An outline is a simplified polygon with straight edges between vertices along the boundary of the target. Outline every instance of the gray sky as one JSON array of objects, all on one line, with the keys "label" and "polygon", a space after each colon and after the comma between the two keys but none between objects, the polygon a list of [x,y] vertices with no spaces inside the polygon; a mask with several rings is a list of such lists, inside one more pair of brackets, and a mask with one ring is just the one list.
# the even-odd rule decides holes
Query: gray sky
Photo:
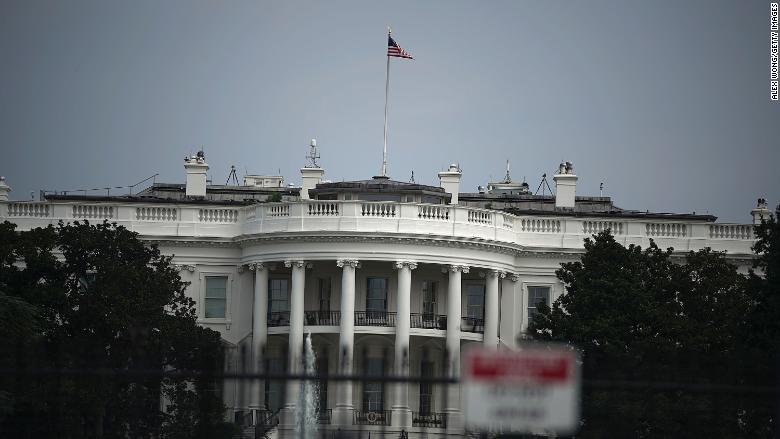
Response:
[{"label": "gray sky", "polygon": [[387,25],[392,23],[395,40],[416,60],[392,59],[389,128],[390,177],[406,181],[413,169],[418,182],[438,185],[436,172],[457,161],[465,172],[460,191],[476,191],[477,185],[503,177],[506,158],[512,161],[512,177],[536,188],[543,172],[551,173],[562,159],[572,161],[579,178],[577,195],[597,195],[600,180],[619,207],[654,211],[711,213],[728,222],[747,222],[756,198],[765,196],[773,207],[780,199],[780,103],[769,101],[769,1],[434,1],[350,2],[142,1],[70,1],[4,0],[0,4],[0,174],[6,175],[14,199],[29,198],[29,191],[127,185],[159,172],[158,181],[184,182],[183,157],[204,144],[214,183],[224,183],[232,163],[243,173],[282,173],[289,182],[298,182],[310,138],[317,137],[328,180],[363,179],[377,174],[381,165]]}]

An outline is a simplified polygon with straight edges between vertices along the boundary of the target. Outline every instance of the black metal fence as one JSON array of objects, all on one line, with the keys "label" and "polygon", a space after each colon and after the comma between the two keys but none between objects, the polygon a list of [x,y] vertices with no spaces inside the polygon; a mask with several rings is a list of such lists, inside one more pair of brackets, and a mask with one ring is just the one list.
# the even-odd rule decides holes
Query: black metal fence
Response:
[{"label": "black metal fence", "polygon": [[[268,382],[280,383],[281,401],[285,401],[290,383],[317,382],[336,396],[340,383],[351,382],[356,390],[351,413],[347,417],[334,413],[333,398],[322,398],[316,417],[316,438],[321,439],[440,438],[445,435],[478,437],[488,433],[468,432],[452,422],[452,413],[446,411],[448,398],[458,382],[457,377],[452,379],[447,351],[426,349],[420,354],[424,362],[437,365],[431,370],[422,370],[415,366],[409,374],[400,374],[393,370],[394,359],[392,349],[382,349],[382,363],[387,366],[386,373],[375,374],[363,367],[369,354],[365,346],[354,353],[355,368],[349,373],[316,371],[312,373],[292,373],[287,367],[277,372],[265,369],[249,370],[251,354],[247,348],[239,349],[239,367],[211,376],[221,389],[232,383],[238,391],[226,403],[225,419],[229,419],[233,427],[230,437],[235,439],[284,437],[303,438],[301,432],[284,423],[284,409],[268,409]],[[710,403],[682,407],[682,417],[688,417],[691,437],[695,437],[698,426],[723,414],[722,408],[728,401],[741,398],[760,402],[770,411],[776,411],[780,390],[776,388],[676,382],[651,382],[624,380],[589,380],[587,375],[583,381],[583,395],[602,394],[631,403],[633,395],[657,394],[659,403],[679,402],[691,395],[705,396],[696,400]],[[22,381],[48,380],[52,377],[62,379],[73,376],[93,377],[96,382],[118,378],[129,383],[158,379],[203,377],[201,371],[96,369],[67,369],[49,370],[27,369],[0,370],[0,376],[22,375]],[[395,400],[395,388],[399,383],[417,389],[408,400],[405,424],[390,408]],[[600,412],[598,408],[583,406],[583,414],[588,421],[610,425],[610,413]],[[380,406],[366,405],[367,394],[363,391],[368,383],[379,383],[373,389],[379,393]],[[338,313],[315,312],[308,315],[328,325],[338,318]],[[263,389],[266,400],[261,403],[265,408],[249,407],[257,389]],[[412,319],[421,325],[428,321],[439,321],[419,313]],[[391,313],[365,316],[380,321],[391,320]],[[767,426],[766,434],[758,437],[773,437],[775,427]],[[648,411],[659,410],[658,405],[639,408]],[[467,323],[479,328],[482,322],[474,320]],[[55,422],[44,418],[38,422]]]}]

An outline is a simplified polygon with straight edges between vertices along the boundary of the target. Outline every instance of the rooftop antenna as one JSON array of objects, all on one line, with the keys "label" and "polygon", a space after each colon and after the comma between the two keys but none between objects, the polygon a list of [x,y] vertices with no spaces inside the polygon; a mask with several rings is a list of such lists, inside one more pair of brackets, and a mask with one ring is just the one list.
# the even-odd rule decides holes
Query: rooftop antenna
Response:
[{"label": "rooftop antenna", "polygon": [[411,174],[410,183],[415,183],[414,175],[414,171],[412,169]]},{"label": "rooftop antenna", "polygon": [[506,173],[504,181],[505,183],[509,183],[511,182],[510,173],[510,162],[507,158],[506,163]]},{"label": "rooftop antenna", "polygon": [[309,162],[304,167],[311,168],[319,168],[317,161],[320,157],[319,152],[318,154],[317,148],[316,139],[311,139],[310,146],[310,151],[306,158]]},{"label": "rooftop antenna", "polygon": [[546,173],[543,173],[541,181],[534,195],[538,195],[540,188],[542,192],[542,196],[545,196],[545,187],[550,190],[552,196],[553,192],[550,186],[546,177]]},{"label": "rooftop antenna", "polygon": [[603,192],[604,184],[605,183],[601,182],[599,187],[600,191],[600,197],[603,197]]},{"label": "rooftop antenna", "polygon": [[231,178],[235,185],[235,186],[239,186],[238,181],[236,173],[236,169],[234,165],[231,165],[231,168],[226,182],[225,185],[228,186],[231,180]]}]

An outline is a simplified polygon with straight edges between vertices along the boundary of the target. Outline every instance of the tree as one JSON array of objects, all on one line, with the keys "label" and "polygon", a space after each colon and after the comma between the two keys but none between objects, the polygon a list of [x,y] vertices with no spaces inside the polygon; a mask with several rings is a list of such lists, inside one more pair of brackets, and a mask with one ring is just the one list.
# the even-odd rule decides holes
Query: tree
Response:
[{"label": "tree", "polygon": [[[163,256],[155,245],[145,245],[135,234],[122,227],[107,223],[91,225],[87,221],[17,233],[13,224],[6,222],[0,225],[0,298],[15,307],[3,308],[11,318],[0,327],[0,339],[14,346],[3,346],[3,352],[10,352],[1,365],[22,372],[0,380],[0,390],[10,404],[0,426],[0,437],[99,437],[114,438],[141,437],[217,437],[218,432],[225,434],[222,419],[224,409],[216,393],[203,390],[216,386],[212,375],[221,370],[221,347],[219,333],[197,326],[194,302],[185,295],[185,285],[171,264],[171,257]],[[163,371],[199,371],[191,377],[164,377]],[[183,418],[189,419],[187,432],[172,431],[169,427]],[[169,413],[160,410],[163,394],[171,400]],[[31,371],[52,371],[56,373],[24,374]]]},{"label": "tree", "polygon": [[[577,437],[736,437],[744,435],[744,426],[739,420],[742,408],[737,398],[699,390],[713,384],[738,384],[740,376],[737,370],[740,362],[740,327],[752,305],[745,292],[744,279],[722,254],[708,249],[688,253],[682,260],[675,256],[672,249],[660,250],[653,241],[645,251],[638,246],[623,247],[607,231],[585,240],[585,252],[580,261],[563,264],[556,274],[566,287],[566,294],[557,299],[551,307],[542,306],[529,329],[535,339],[563,341],[578,347],[583,353],[583,377],[589,384],[583,393],[583,424]],[[684,386],[666,386],[661,383],[684,383]]]},{"label": "tree", "polygon": [[[780,385],[780,252],[780,204],[773,215],[754,227],[756,239],[753,249],[756,255],[747,280],[747,294],[753,305],[740,331],[743,343],[741,371],[744,385],[761,386],[777,389]],[[778,429],[777,422],[780,409],[777,405],[777,394],[769,397],[757,397],[745,399],[745,423],[751,435],[755,437],[774,437]]]}]

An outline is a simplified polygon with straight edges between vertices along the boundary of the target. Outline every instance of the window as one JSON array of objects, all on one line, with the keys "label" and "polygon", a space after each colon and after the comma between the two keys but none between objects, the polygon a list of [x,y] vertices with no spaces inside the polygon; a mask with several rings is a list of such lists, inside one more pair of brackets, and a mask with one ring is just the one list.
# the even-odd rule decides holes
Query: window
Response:
[{"label": "window", "polygon": [[420,383],[419,398],[419,411],[421,415],[430,415],[433,410],[432,404],[433,400],[433,383],[425,380],[427,378],[432,378],[433,376],[434,365],[432,361],[421,361],[421,373],[420,375],[423,379]]},{"label": "window", "polygon": [[269,279],[269,305],[268,309],[269,313],[289,312],[289,283],[288,279]]},{"label": "window", "polygon": [[318,278],[319,290],[319,311],[330,311],[331,287],[331,278]]},{"label": "window", "polygon": [[[363,391],[363,410],[368,412],[373,411],[384,411],[384,386],[382,382],[373,382],[369,381],[364,384]],[[380,358],[374,359],[366,359],[366,375],[380,377],[384,375],[384,361]]]},{"label": "window", "polygon": [[208,276],[205,278],[206,282],[205,303],[205,318],[226,318],[226,306],[227,276]]},{"label": "window", "polygon": [[[328,392],[328,380],[320,378],[318,381],[319,389],[319,402],[320,414],[327,408]],[[316,359],[316,369],[318,377],[326,377],[328,374],[328,357],[324,352]]]},{"label": "window", "polygon": [[422,299],[423,297],[422,311],[423,315],[432,318],[437,312],[437,286],[436,282],[432,281],[424,281],[422,287]]},{"label": "window", "polygon": [[[264,380],[265,384],[265,404],[268,410],[275,412],[281,408],[283,403],[283,391],[284,381],[280,380]],[[272,358],[266,360],[266,371],[271,374],[282,374],[286,372],[285,361],[282,359],[276,359]]]},{"label": "window", "polygon": [[387,295],[388,279],[384,278],[368,278],[367,282],[366,311],[381,312],[387,312]]},{"label": "window", "polygon": [[543,303],[549,306],[550,294],[550,287],[530,286],[528,288],[528,318],[530,322],[534,318],[532,317],[538,313],[537,306],[539,303]]},{"label": "window", "polygon": [[484,316],[484,305],[485,289],[484,285],[478,284],[471,284],[466,286],[467,300],[467,318],[482,320]]}]

